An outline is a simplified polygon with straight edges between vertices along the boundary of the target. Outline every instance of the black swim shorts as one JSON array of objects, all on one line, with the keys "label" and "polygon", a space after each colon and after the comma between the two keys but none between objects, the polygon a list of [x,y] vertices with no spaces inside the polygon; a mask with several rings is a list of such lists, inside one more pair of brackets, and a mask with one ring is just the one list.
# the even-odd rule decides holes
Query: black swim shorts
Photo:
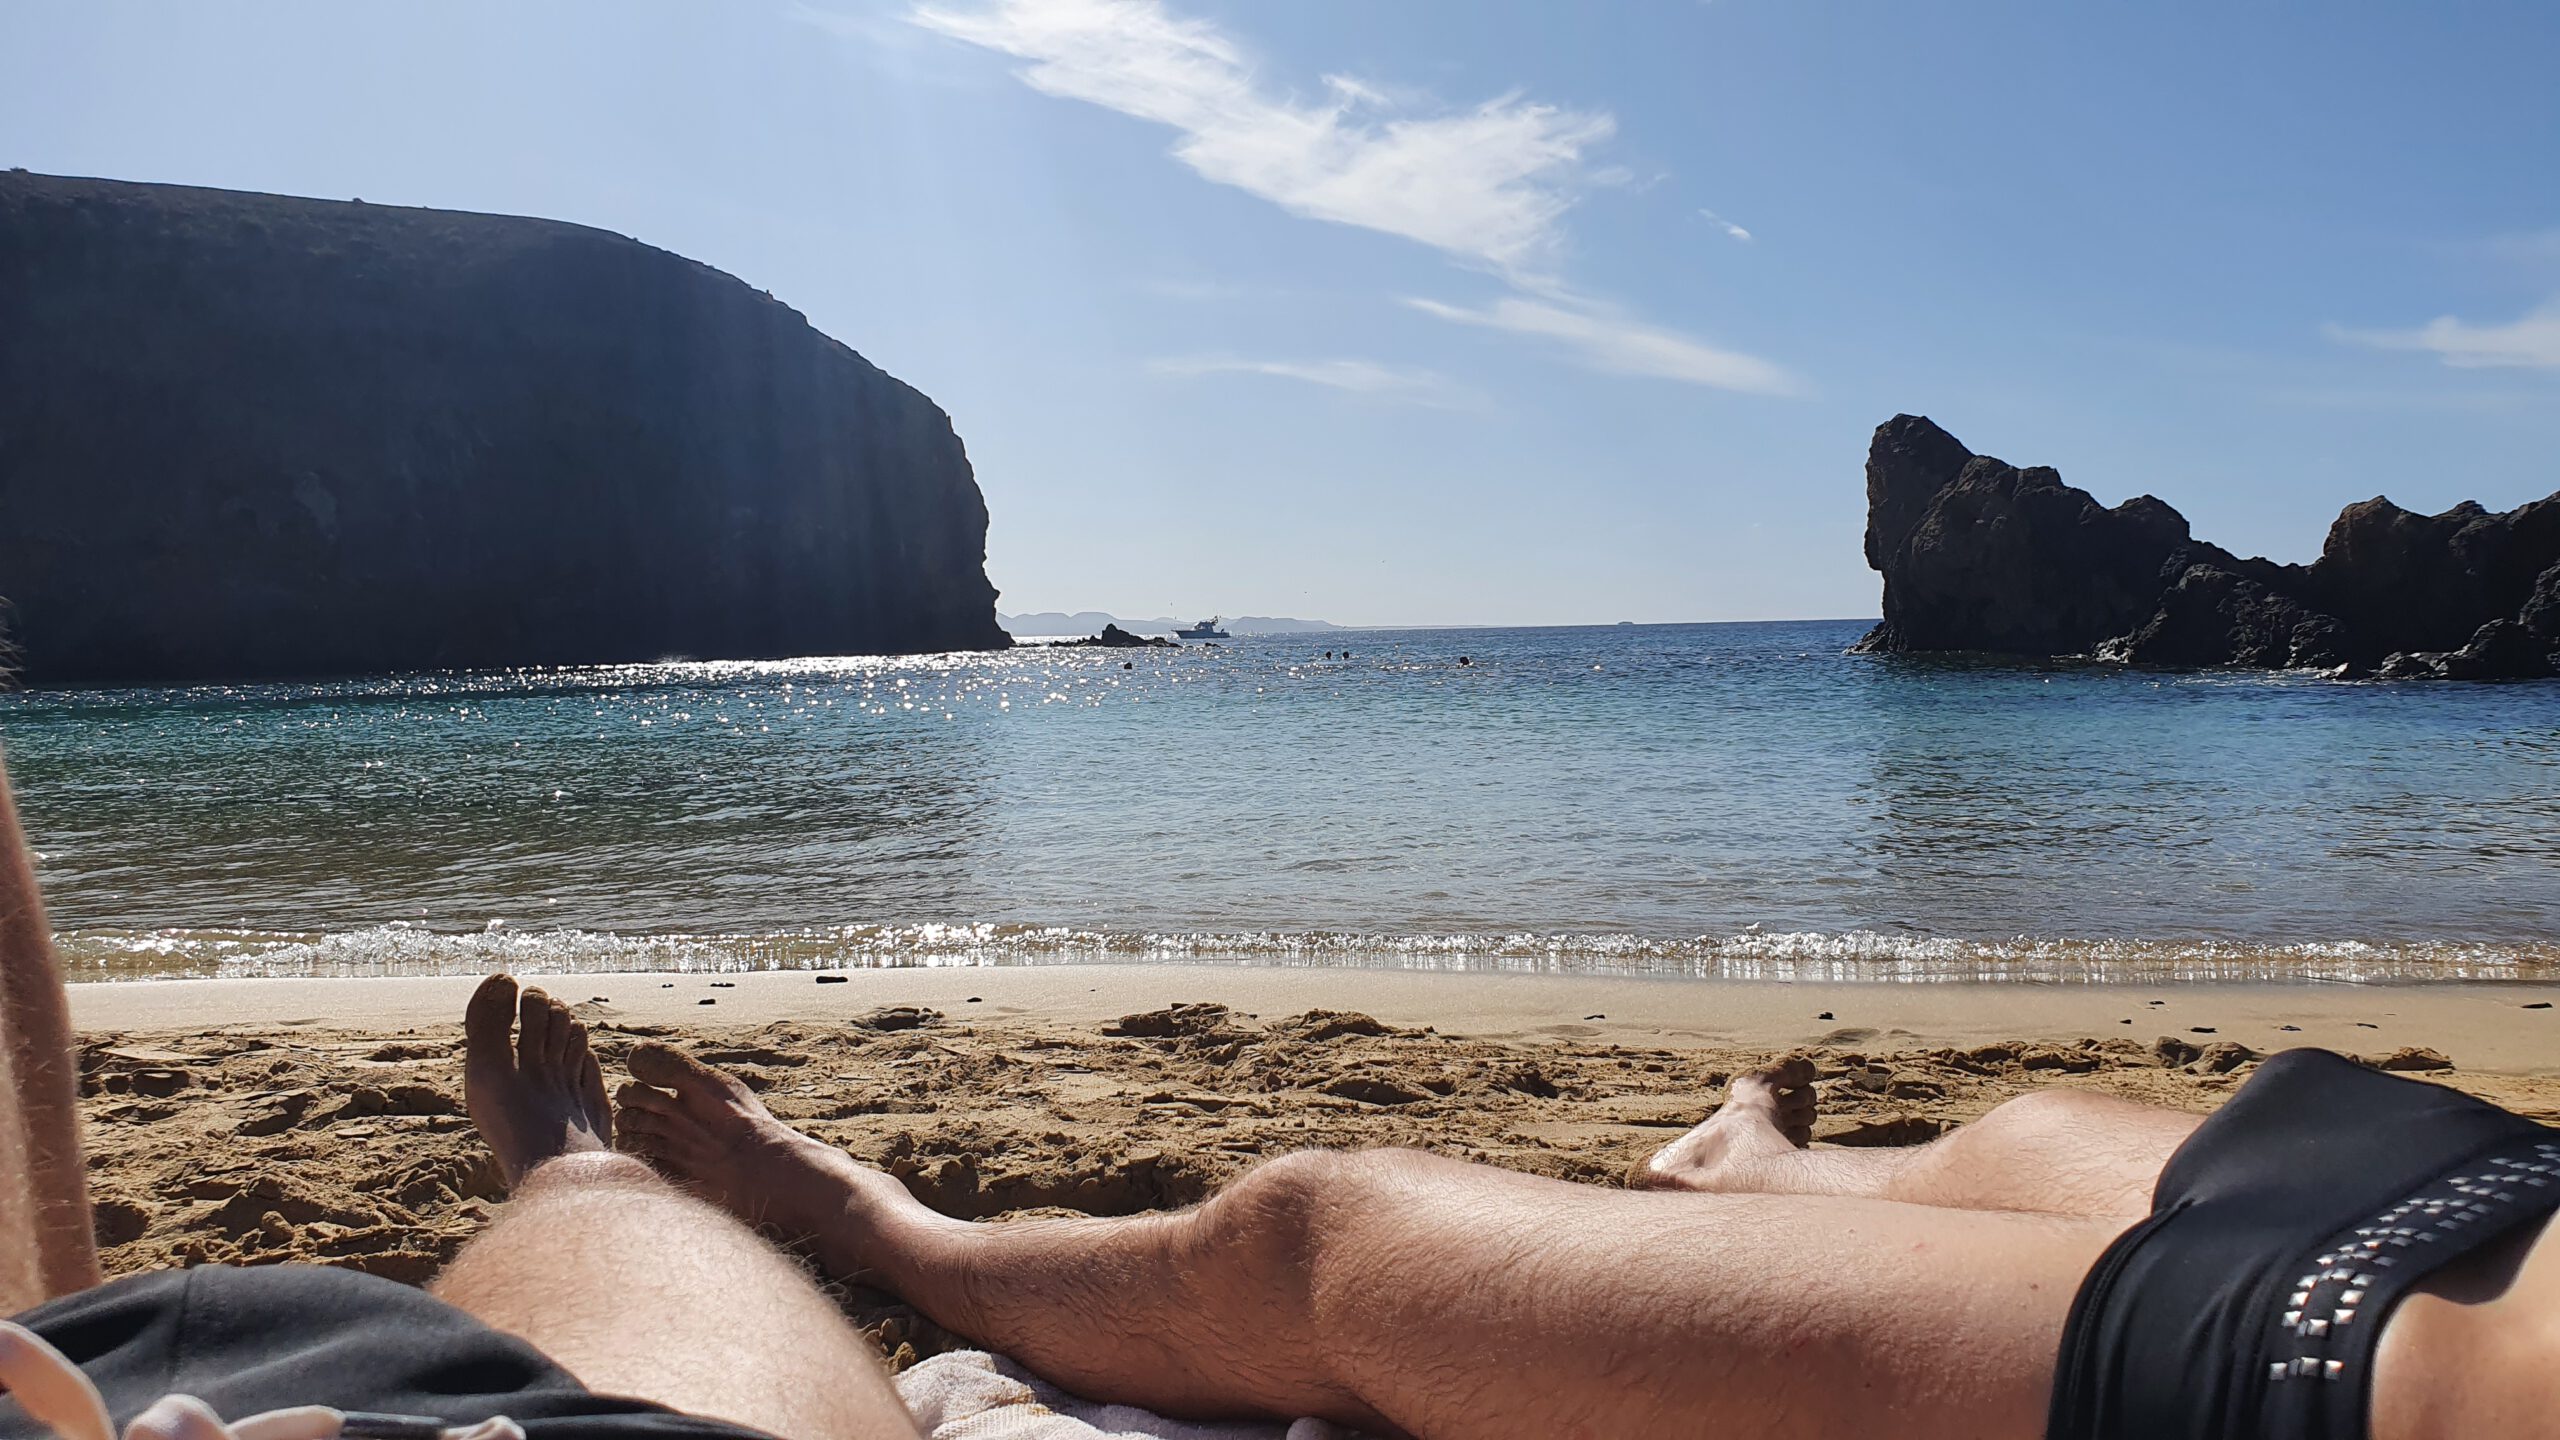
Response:
[{"label": "black swim shorts", "polygon": [[[502,1415],[517,1421],[530,1440],[768,1440],[757,1431],[682,1414],[644,1401],[596,1395],[534,1347],[410,1286],[350,1271],[303,1264],[244,1268],[216,1266],[133,1275],[12,1317],[62,1352],[99,1386],[118,1432],[144,1409],[169,1393],[195,1395],[228,1421],[275,1409],[306,1405],[424,1417],[462,1426]],[[0,1394],[0,1440],[48,1440],[15,1400]]]},{"label": "black swim shorts", "polygon": [[2296,1050],[2273,1057],[2173,1155],[2157,1183],[2152,1216],[2117,1239],[2081,1286],[2063,1339],[2047,1440],[2367,1440],[2375,1353],[2393,1306],[2432,1274],[2560,1211],[2560,1132],[2454,1090],[2383,1074],[2325,1051]]}]

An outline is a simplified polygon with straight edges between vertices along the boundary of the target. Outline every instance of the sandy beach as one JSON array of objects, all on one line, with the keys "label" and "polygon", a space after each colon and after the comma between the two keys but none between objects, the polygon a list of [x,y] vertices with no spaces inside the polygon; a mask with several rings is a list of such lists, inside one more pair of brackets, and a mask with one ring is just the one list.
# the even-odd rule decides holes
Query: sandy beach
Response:
[{"label": "sandy beach", "polygon": [[[1986,986],[1726,984],[1338,970],[1067,967],[556,977],[549,983],[588,1019],[611,1080],[636,1038],[665,1037],[749,1078],[781,1117],[901,1176],[926,1201],[954,1215],[1117,1214],[1190,1203],[1255,1159],[1309,1146],[1413,1146],[1603,1185],[1709,1111],[1731,1071],[1795,1050],[1817,1054],[1825,1076],[1818,1144],[1915,1144],[2039,1085],[2076,1085],[2194,1110],[2210,1109],[2246,1076],[2252,1056],[2313,1043],[2428,1075],[2547,1121],[2560,1120],[2560,986]],[[312,1260],[422,1281],[476,1231],[502,1196],[491,1164],[462,1113],[459,1019],[469,977],[409,979],[168,981],[73,986],[99,1224],[111,1272],[207,1261]],[[846,1298],[895,1352],[937,1349],[931,1328],[860,1292]]]}]

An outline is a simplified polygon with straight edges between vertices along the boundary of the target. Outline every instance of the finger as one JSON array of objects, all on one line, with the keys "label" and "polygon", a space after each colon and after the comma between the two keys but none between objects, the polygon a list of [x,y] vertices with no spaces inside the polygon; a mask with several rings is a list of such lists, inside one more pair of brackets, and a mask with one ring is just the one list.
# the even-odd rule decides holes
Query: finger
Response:
[{"label": "finger", "polygon": [[40,1336],[16,1324],[0,1320],[0,1382],[30,1416],[63,1440],[114,1440],[113,1424],[101,1395],[87,1376]]}]

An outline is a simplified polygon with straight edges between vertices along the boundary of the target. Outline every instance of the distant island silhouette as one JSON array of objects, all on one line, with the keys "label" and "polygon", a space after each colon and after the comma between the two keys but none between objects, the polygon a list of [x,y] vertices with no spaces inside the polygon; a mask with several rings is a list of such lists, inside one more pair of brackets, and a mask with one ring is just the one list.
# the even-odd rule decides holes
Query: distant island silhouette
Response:
[{"label": "distant island silhouette", "polygon": [[[1193,622],[1166,617],[1125,619],[1105,612],[1084,611],[1080,612],[1030,612],[1018,615],[997,614],[998,625],[1016,637],[1093,636],[1109,625],[1140,635],[1165,633]],[[1333,622],[1282,617],[1241,616],[1223,620],[1223,628],[1233,635],[1318,633],[1345,629]]]}]

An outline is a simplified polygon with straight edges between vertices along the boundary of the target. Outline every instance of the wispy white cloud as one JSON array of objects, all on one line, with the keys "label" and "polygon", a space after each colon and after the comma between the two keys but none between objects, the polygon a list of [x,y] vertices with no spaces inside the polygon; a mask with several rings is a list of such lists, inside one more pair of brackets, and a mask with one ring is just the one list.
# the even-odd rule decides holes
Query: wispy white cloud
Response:
[{"label": "wispy white cloud", "polygon": [[1363,359],[1343,358],[1310,361],[1264,360],[1222,355],[1165,358],[1150,362],[1149,368],[1161,374],[1181,376],[1244,374],[1278,377],[1399,402],[1443,408],[1459,408],[1475,403],[1475,397],[1442,375],[1427,369],[1391,366]]},{"label": "wispy white cloud", "polygon": [[1250,192],[1297,214],[1401,236],[1504,273],[1543,273],[1559,258],[1561,219],[1585,184],[1584,152],[1614,132],[1612,117],[1504,95],[1472,107],[1428,112],[1397,106],[1383,88],[1342,76],[1326,77],[1322,100],[1298,98],[1265,88],[1246,53],[1213,24],[1174,15],[1156,0],[1001,0],[965,5],[927,1],[910,13],[922,27],[1028,62],[1020,77],[1035,89],[1170,126],[1179,133],[1172,154],[1206,178]]},{"label": "wispy white cloud", "polygon": [[1701,208],[1698,213],[1730,238],[1742,242],[1751,242],[1754,238],[1752,232],[1740,225],[1727,220],[1712,210]]},{"label": "wispy white cloud", "polygon": [[2461,368],[2515,368],[2560,369],[2560,297],[2555,297],[2516,320],[2500,324],[2475,324],[2447,315],[2410,330],[2362,330],[2331,326],[2327,332],[2332,339],[2370,347],[2435,353],[2446,365]]},{"label": "wispy white cloud", "polygon": [[[1764,393],[1791,391],[1794,382],[1777,366],[1622,314],[1614,307],[1576,295],[1562,278],[1568,211],[1593,188],[1651,188],[1623,166],[1594,166],[1589,154],[1616,131],[1609,114],[1541,103],[1514,91],[1469,107],[1449,107],[1398,87],[1340,75],[1324,77],[1321,97],[1308,98],[1267,85],[1244,48],[1214,24],[1173,14],[1161,0],[919,0],[907,17],[918,27],[1021,60],[1021,79],[1037,90],[1169,126],[1177,133],[1171,154],[1208,180],[1242,189],[1297,215],[1403,237],[1503,279],[1516,294],[1480,311],[1418,299],[1413,307],[1438,318],[1560,342],[1591,369]],[[1381,377],[1403,373],[1356,362],[1238,362],[1227,367],[1388,394]],[[1749,232],[1717,220],[1738,241]]]},{"label": "wispy white cloud", "polygon": [[1477,309],[1412,297],[1405,302],[1419,311],[1445,320],[1539,338],[1561,346],[1585,367],[1606,373],[1664,379],[1742,392],[1778,395],[1801,393],[1802,385],[1787,370],[1766,360],[1713,346],[1685,334],[1634,319],[1596,302],[1557,296],[1534,298],[1509,295]]}]

